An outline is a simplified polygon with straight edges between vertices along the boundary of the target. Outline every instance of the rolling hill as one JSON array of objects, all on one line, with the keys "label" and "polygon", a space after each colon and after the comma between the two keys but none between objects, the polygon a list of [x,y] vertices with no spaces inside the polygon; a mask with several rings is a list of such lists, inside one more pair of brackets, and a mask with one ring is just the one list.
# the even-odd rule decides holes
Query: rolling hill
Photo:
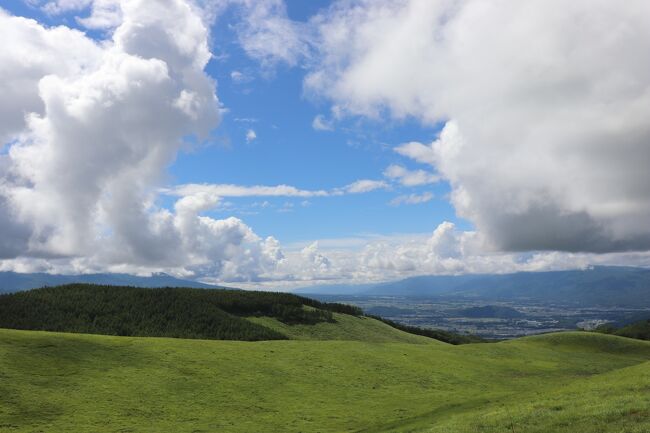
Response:
[{"label": "rolling hill", "polygon": [[[546,433],[645,433],[650,430],[650,342],[591,332],[549,334],[495,343],[454,345],[400,330],[383,321],[362,315],[356,307],[323,303],[291,294],[199,289],[148,289],[128,287],[71,285],[0,296],[0,327],[24,328],[32,330],[0,329],[0,433],[55,432],[242,432],[337,432],[486,433],[509,432]],[[121,330],[131,336],[97,335],[92,333],[116,334]],[[34,329],[59,329],[65,333]],[[226,341],[222,339],[263,341]]]},{"label": "rolling hill", "polygon": [[103,336],[0,329],[0,432],[18,433],[39,431],[56,432],[239,432],[438,432],[471,433],[475,432],[578,433],[617,432],[644,433],[650,430],[650,343],[595,333],[552,334],[498,343],[454,346],[430,340],[429,344],[387,343],[352,341],[277,341],[249,342]]}]

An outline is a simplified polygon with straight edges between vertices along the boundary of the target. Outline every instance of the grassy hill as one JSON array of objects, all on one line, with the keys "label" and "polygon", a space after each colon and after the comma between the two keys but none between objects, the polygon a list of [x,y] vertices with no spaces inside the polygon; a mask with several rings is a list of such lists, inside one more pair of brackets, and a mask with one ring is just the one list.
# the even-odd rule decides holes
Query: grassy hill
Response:
[{"label": "grassy hill", "polygon": [[297,324],[293,325],[288,325],[274,318],[268,317],[253,317],[248,319],[254,323],[262,325],[282,334],[293,340],[348,340],[381,343],[393,342],[400,343],[431,343],[433,339],[422,336],[412,334],[397,329],[371,317],[363,316],[353,316],[345,314],[334,313],[335,322],[323,322],[312,325]]},{"label": "grassy hill", "polygon": [[334,303],[325,303],[291,294],[234,290],[212,290],[181,288],[166,288],[156,289],[79,284],[72,284],[4,295],[0,295],[0,328],[125,336],[190,338],[205,339],[254,341],[292,339],[339,340],[344,339],[377,342],[426,342],[432,338],[456,344],[461,344],[475,341],[469,337],[441,331],[407,327],[377,318],[366,317],[358,307]]},{"label": "grassy hill", "polygon": [[273,341],[251,342],[122,337],[7,330],[0,330],[0,432],[257,432],[455,432],[580,433],[615,432],[642,433],[650,431],[650,343],[595,333],[552,334],[492,344],[449,345],[431,340],[429,344],[379,343],[352,341]]},{"label": "grassy hill", "polygon": [[[27,330],[0,329],[0,433],[55,432],[194,432],[313,432],[596,433],[647,433],[650,429],[650,342],[591,332],[551,334],[497,343],[453,345],[412,333],[439,335],[434,331],[413,330],[363,315],[354,307],[319,302],[289,294],[199,289],[144,289],[102,286],[71,285],[0,296],[0,326]],[[263,341],[217,341],[222,338]],[[33,329],[61,330],[66,333],[37,331]],[[185,338],[140,337],[136,335]]]}]

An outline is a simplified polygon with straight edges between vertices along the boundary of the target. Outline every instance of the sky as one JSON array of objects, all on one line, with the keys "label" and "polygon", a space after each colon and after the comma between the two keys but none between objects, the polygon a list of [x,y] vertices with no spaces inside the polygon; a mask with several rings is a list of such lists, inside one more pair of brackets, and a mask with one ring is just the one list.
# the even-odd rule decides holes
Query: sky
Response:
[{"label": "sky", "polygon": [[556,0],[317,0],[7,0],[0,7],[0,257],[0,271],[67,273],[124,272],[145,275],[155,272],[247,288],[287,288],[330,283],[367,283],[427,274],[497,273],[582,268],[597,264],[650,266],[650,32],[650,5],[645,1],[577,0],[569,4]]}]

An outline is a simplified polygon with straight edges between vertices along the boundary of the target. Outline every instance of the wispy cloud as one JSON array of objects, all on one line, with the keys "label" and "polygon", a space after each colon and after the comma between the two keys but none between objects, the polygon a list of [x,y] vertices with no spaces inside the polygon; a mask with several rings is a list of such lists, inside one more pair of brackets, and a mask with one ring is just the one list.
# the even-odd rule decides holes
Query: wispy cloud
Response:
[{"label": "wispy cloud", "polygon": [[386,177],[397,181],[404,186],[417,186],[436,183],[440,181],[439,176],[424,170],[410,170],[400,165],[392,164],[383,172]]},{"label": "wispy cloud", "polygon": [[395,198],[388,203],[392,206],[397,206],[405,204],[408,205],[420,204],[428,202],[432,200],[435,196],[430,192],[426,192],[421,194],[416,194],[402,195]]},{"label": "wispy cloud", "polygon": [[253,80],[252,76],[244,72],[238,70],[234,70],[230,73],[230,77],[232,81],[236,84],[242,84],[247,83]]},{"label": "wispy cloud", "polygon": [[315,116],[312,122],[312,126],[314,130],[321,131],[330,131],[334,130],[332,121],[329,120],[324,116],[320,114],[316,116]]},{"label": "wispy cloud", "polygon": [[266,186],[262,185],[248,186],[229,184],[185,184],[169,188],[161,189],[160,192],[167,195],[182,197],[200,194],[210,194],[219,197],[300,197],[304,198],[313,197],[321,197],[330,195],[329,191],[321,190],[307,190],[299,189],[293,186],[287,185]]},{"label": "wispy cloud", "polygon": [[265,185],[259,185],[247,186],[231,184],[185,184],[172,187],[159,189],[160,193],[170,196],[183,197],[204,194],[221,198],[226,197],[298,197],[303,198],[337,196],[348,194],[359,194],[371,192],[376,190],[389,188],[389,185],[383,181],[362,179],[351,183],[343,187],[327,190],[323,189],[315,190],[309,190],[297,188],[293,186],[284,184],[271,186]]},{"label": "wispy cloud", "polygon": [[389,184],[384,181],[378,180],[372,180],[365,179],[361,180],[358,180],[341,188],[336,189],[331,193],[335,195],[350,194],[354,194],[365,193],[381,189],[385,189],[389,188]]}]

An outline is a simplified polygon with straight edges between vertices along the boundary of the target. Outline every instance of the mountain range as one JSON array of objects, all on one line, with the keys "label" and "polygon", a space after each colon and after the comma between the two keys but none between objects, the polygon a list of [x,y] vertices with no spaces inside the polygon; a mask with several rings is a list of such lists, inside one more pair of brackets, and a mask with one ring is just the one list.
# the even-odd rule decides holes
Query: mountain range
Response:
[{"label": "mountain range", "polygon": [[419,298],[425,298],[443,296],[452,296],[482,299],[556,302],[589,305],[643,307],[650,307],[650,269],[636,267],[594,266],[581,270],[534,272],[523,272],[508,274],[484,274],[445,276],[421,276],[367,286],[323,286],[299,289],[298,293],[309,294],[369,296],[389,296]]},{"label": "mountain range", "polygon": [[[579,304],[585,306],[617,306],[650,308],[650,269],[637,267],[594,266],[581,270],[534,272],[523,272],[508,274],[484,274],[433,276],[419,276],[396,281],[376,284],[348,285],[343,284],[306,287],[292,292],[310,295],[379,296],[418,298],[445,297],[461,297],[477,299],[512,301],[535,301]],[[42,273],[28,273],[0,272],[0,293],[8,293],[42,287],[76,283],[146,287],[168,287],[217,288],[217,286],[181,279],[162,273],[145,276],[103,273],[80,275],[58,275]]]},{"label": "mountain range", "polygon": [[0,293],[9,293],[48,286],[55,286],[76,283],[82,283],[104,285],[133,286],[150,288],[165,287],[214,288],[219,287],[190,280],[179,279],[164,273],[157,273],[150,276],[138,276],[126,274],[110,273],[85,274],[81,275],[61,275],[42,273],[30,273],[0,272]]}]

